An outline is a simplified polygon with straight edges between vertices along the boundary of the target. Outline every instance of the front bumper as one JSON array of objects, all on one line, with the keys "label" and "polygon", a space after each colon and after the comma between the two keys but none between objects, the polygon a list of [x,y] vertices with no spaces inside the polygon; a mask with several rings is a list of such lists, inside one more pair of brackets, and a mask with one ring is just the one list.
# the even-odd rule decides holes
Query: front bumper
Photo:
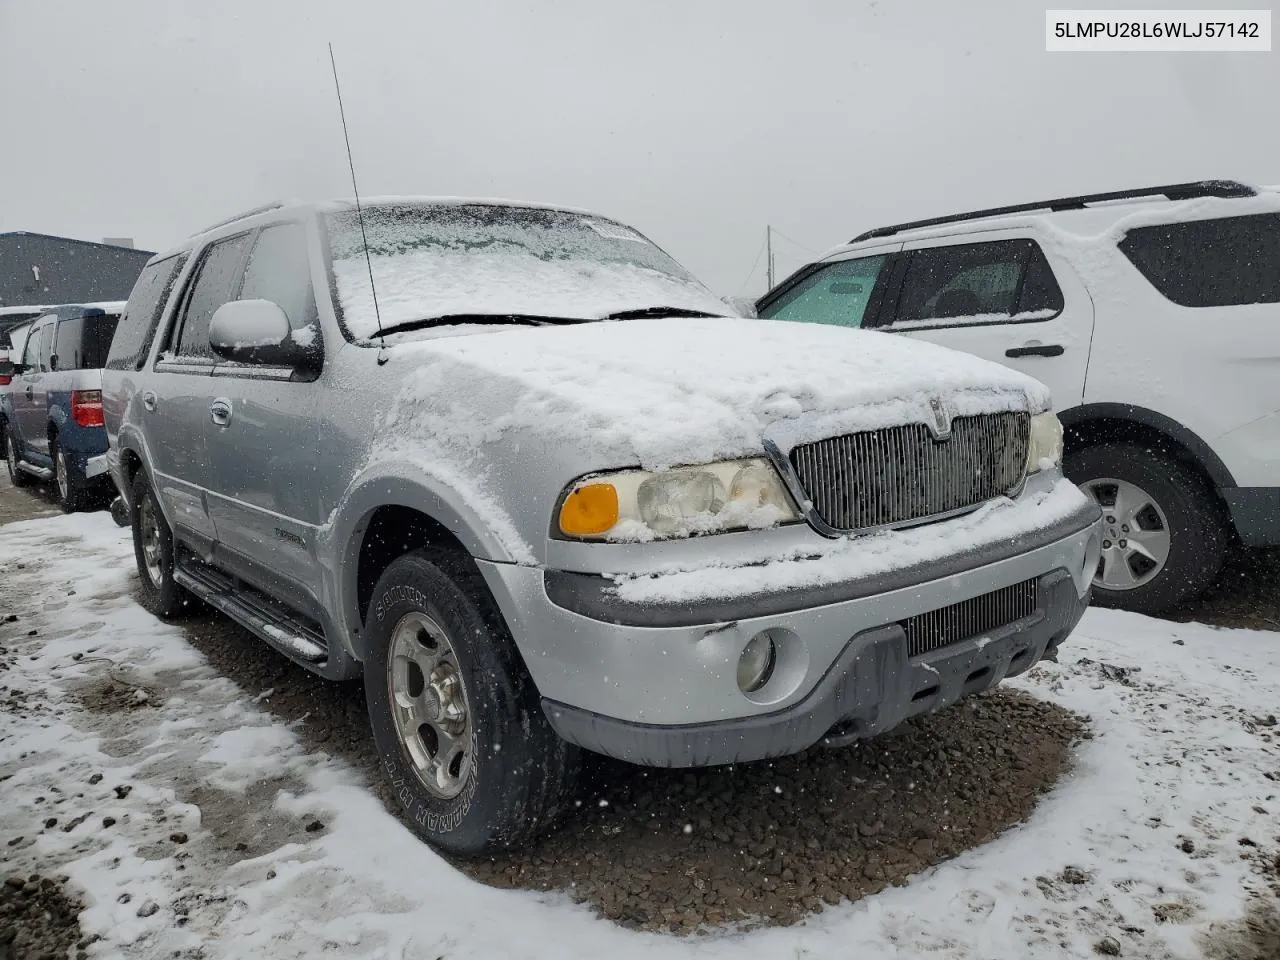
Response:
[{"label": "front bumper", "polygon": [[1089,595],[1078,596],[1071,575],[1061,570],[1039,578],[1037,611],[1015,622],[918,657],[909,657],[906,633],[901,623],[891,623],[854,634],[816,687],[800,703],[766,714],[703,724],[662,725],[628,722],[544,699],[542,707],[559,736],[584,748],[634,763],[665,768],[723,765],[797,753],[821,741],[837,744],[884,734],[912,716],[937,710],[1025,671],[1046,656],[1053,656],[1088,607]]},{"label": "front bumper", "polygon": [[[1079,508],[1051,527],[998,538],[973,551],[878,575],[778,592],[684,602],[627,604],[614,594],[606,577],[476,561],[505,617],[555,728],[567,739],[594,750],[656,765],[714,764],[796,752],[845,725],[857,735],[871,735],[920,710],[934,709],[1028,667],[1063,640],[1085,607],[1099,548],[1098,507],[1083,500]],[[1034,580],[1039,587],[1036,613],[915,659],[907,656],[900,625],[904,620]],[[756,694],[743,694],[736,681],[737,662],[748,640],[764,629],[779,634],[787,652],[770,682]],[[928,675],[939,690],[924,695]]]}]

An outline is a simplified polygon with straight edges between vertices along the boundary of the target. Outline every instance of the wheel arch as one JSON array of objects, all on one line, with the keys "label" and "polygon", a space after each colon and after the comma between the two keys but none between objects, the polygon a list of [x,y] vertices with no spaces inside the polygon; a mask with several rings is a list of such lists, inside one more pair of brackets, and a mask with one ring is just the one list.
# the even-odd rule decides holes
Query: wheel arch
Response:
[{"label": "wheel arch", "polygon": [[1182,424],[1165,415],[1133,404],[1115,403],[1090,403],[1060,411],[1058,415],[1064,429],[1064,441],[1068,451],[1108,441],[1146,442],[1192,466],[1210,481],[1217,493],[1237,485],[1229,469],[1207,442]]},{"label": "wheel arch", "polygon": [[365,482],[344,499],[339,515],[331,523],[329,552],[333,558],[341,618],[355,659],[365,660],[364,621],[377,579],[394,560],[413,550],[428,546],[447,548],[469,558],[477,557],[503,562],[515,561],[506,547],[480,520],[479,514],[468,508],[464,500],[425,487],[419,480],[391,476]]},{"label": "wheel arch", "polygon": [[118,450],[121,477],[124,482],[126,490],[130,488],[137,473],[141,469],[153,483],[150,457],[147,454],[147,448],[144,437],[135,429],[124,426],[110,444]]}]

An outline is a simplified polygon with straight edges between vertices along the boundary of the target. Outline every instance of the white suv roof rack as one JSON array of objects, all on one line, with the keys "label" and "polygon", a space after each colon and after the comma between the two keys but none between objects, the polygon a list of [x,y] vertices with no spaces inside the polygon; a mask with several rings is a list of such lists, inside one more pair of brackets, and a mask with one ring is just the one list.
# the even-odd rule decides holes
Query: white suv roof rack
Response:
[{"label": "white suv roof rack", "polygon": [[1014,214],[1045,211],[1052,212],[1083,209],[1088,205],[1153,197],[1163,197],[1171,201],[1211,197],[1224,198],[1242,198],[1257,195],[1254,188],[1236,181],[1226,180],[1207,180],[1180,184],[1142,188],[1062,198],[987,209],[909,222],[872,229],[857,236],[849,243],[857,243],[870,239],[884,237],[914,229]]}]

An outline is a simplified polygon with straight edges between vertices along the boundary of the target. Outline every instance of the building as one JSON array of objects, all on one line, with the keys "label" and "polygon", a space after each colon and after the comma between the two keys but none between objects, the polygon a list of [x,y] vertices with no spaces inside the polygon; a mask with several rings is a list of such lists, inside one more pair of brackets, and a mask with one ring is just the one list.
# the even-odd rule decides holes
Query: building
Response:
[{"label": "building", "polygon": [[126,246],[91,242],[30,232],[0,232],[0,307],[30,304],[67,304],[126,300],[143,266],[153,253]]}]

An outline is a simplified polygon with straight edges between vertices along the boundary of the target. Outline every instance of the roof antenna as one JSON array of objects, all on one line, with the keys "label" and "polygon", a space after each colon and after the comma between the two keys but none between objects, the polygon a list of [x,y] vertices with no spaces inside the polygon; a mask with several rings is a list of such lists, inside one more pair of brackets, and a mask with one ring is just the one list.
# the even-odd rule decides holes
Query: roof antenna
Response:
[{"label": "roof antenna", "polygon": [[380,345],[380,350],[377,359],[378,365],[384,365],[387,361],[385,337],[382,333],[381,319],[362,210],[356,178],[349,137],[332,43],[328,42],[328,46],[348,159],[366,263],[368,271]]}]

